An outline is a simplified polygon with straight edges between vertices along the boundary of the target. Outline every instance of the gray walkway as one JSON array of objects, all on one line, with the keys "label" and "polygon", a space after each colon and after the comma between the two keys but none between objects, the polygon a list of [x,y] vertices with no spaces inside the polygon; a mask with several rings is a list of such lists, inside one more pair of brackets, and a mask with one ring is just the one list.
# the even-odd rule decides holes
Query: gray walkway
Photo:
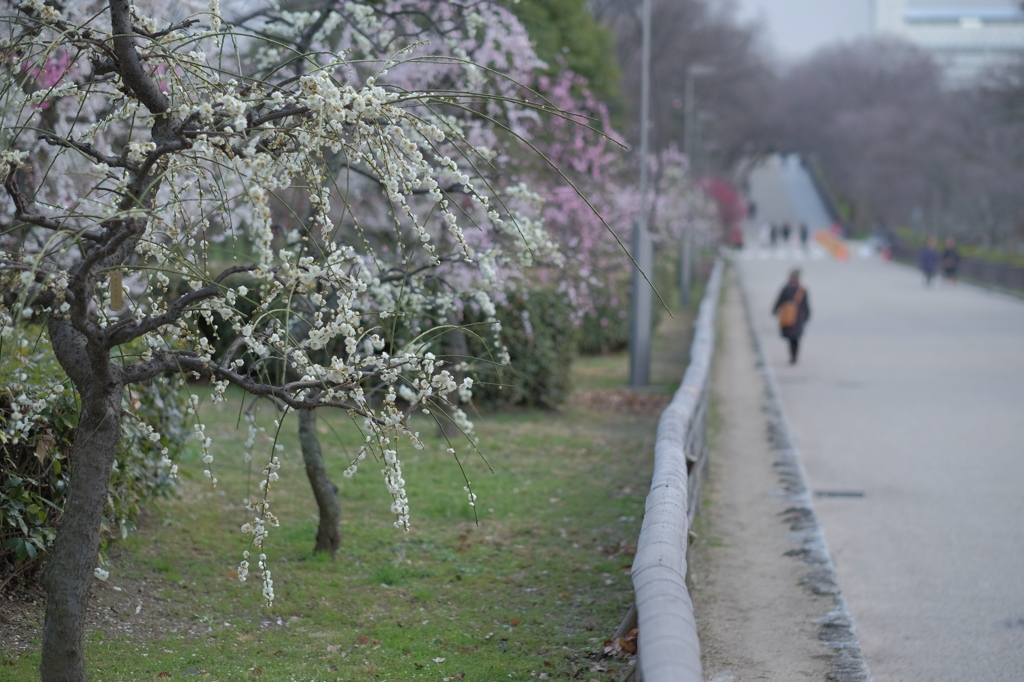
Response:
[{"label": "gray walkway", "polygon": [[[1024,303],[966,285],[926,288],[918,274],[909,268],[862,257],[842,264],[826,258],[795,261],[791,249],[770,257],[748,252],[739,263],[756,318],[756,327],[772,358],[788,418],[796,434],[813,491],[863,491],[864,497],[817,497],[815,503],[836,561],[840,582],[859,629],[864,656],[877,682],[926,680],[936,682],[1024,680]],[[770,309],[791,265],[802,266],[813,312],[798,365],[790,367]]]}]

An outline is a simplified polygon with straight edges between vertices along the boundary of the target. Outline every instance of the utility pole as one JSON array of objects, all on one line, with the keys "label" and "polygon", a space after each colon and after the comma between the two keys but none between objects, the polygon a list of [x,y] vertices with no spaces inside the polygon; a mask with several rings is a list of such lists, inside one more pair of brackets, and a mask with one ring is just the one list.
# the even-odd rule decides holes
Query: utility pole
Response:
[{"label": "utility pole", "polygon": [[630,388],[643,388],[649,386],[652,324],[652,293],[647,278],[653,277],[653,257],[651,239],[648,229],[648,209],[647,204],[649,127],[651,23],[651,0],[643,0],[642,11],[641,117],[640,128],[640,214],[634,222],[632,245],[633,268],[632,277],[630,332]]}]

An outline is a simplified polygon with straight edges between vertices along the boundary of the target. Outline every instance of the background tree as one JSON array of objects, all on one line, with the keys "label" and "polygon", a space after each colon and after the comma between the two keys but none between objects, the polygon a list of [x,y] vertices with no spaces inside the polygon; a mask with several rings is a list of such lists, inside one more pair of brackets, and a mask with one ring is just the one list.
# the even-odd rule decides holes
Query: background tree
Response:
[{"label": "background tree", "polygon": [[525,27],[538,57],[548,66],[543,74],[550,78],[568,70],[585,80],[588,90],[609,109],[611,118],[617,125],[621,124],[624,111],[621,83],[621,74],[615,53],[615,40],[610,30],[598,23],[585,0],[519,0],[510,6]]},{"label": "background tree", "polygon": [[766,107],[764,147],[799,153],[821,173],[844,205],[845,217],[858,232],[870,231],[879,225],[912,227],[920,232],[955,237],[981,245],[1016,249],[1024,209],[1018,189],[1022,180],[1021,120],[1015,116],[1017,64],[1001,67],[976,82],[951,88],[930,56],[911,44],[891,38],[873,38],[837,45],[811,55],[781,77],[771,106]]},{"label": "background tree", "polygon": [[[699,79],[698,117],[703,141],[702,167],[711,172],[728,171],[749,149],[750,135],[759,130],[766,84],[772,75],[765,61],[758,31],[752,26],[740,23],[733,16],[731,6],[699,0],[653,0],[651,81],[658,85],[652,89],[651,114],[651,148],[662,151],[674,143],[681,150],[684,145],[685,115],[685,89],[688,69],[696,63],[709,68],[711,72]],[[641,31],[638,3],[621,0],[600,0],[592,4],[596,17],[614,33],[623,76],[623,94],[632,107],[628,120],[632,125],[624,130],[628,140],[639,139],[635,124],[639,110]]]},{"label": "background tree", "polygon": [[934,112],[943,110],[944,97],[937,68],[927,55],[908,43],[888,38],[862,40],[824,49],[793,68],[780,83],[777,96],[777,108],[780,149],[799,152],[819,164],[833,187],[853,205],[853,222],[870,227],[878,220],[891,224],[905,219],[924,196],[924,173],[941,143],[941,117]]}]

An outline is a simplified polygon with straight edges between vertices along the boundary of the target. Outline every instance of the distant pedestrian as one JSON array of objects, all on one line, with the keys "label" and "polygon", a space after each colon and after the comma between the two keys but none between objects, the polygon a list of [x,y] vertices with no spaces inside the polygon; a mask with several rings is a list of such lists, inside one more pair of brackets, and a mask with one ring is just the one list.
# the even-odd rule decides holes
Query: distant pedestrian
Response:
[{"label": "distant pedestrian", "polygon": [[771,243],[771,238],[772,226],[769,222],[764,222],[759,226],[758,237],[759,246],[766,249]]},{"label": "distant pedestrian", "polygon": [[941,257],[941,265],[943,274],[946,279],[955,284],[957,280],[957,275],[960,262],[960,256],[956,247],[955,239],[951,238],[946,238],[945,247]]},{"label": "distant pedestrian", "polygon": [[790,274],[787,282],[781,291],[773,308],[772,313],[777,316],[782,337],[788,340],[790,355],[790,364],[796,364],[799,350],[799,344],[805,325],[810,318],[810,310],[807,291],[800,283],[800,269],[794,269]]},{"label": "distant pedestrian", "polygon": [[787,222],[782,225],[782,239],[783,245],[788,245],[789,243],[791,232],[791,225]]},{"label": "distant pedestrian", "polygon": [[799,236],[802,247],[806,249],[808,245],[809,233],[809,229],[806,223],[801,223],[799,229]]},{"label": "distant pedestrian", "polygon": [[778,228],[773,222],[770,226],[770,243],[773,248],[777,242],[778,232]]},{"label": "distant pedestrian", "polygon": [[926,285],[930,286],[938,268],[940,259],[937,249],[937,239],[934,237],[929,237],[920,252],[919,257],[919,264],[925,278]]}]

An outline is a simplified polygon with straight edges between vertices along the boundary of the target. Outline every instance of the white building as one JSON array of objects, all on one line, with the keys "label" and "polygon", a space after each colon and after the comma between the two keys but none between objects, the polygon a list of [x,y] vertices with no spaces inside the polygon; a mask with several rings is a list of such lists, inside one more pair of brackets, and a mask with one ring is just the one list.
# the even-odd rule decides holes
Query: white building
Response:
[{"label": "white building", "polygon": [[945,72],[951,85],[969,82],[987,68],[1007,61],[1024,53],[1024,7],[1021,2],[1008,0],[874,0],[874,26],[876,33],[900,36],[918,45],[933,55]]}]

